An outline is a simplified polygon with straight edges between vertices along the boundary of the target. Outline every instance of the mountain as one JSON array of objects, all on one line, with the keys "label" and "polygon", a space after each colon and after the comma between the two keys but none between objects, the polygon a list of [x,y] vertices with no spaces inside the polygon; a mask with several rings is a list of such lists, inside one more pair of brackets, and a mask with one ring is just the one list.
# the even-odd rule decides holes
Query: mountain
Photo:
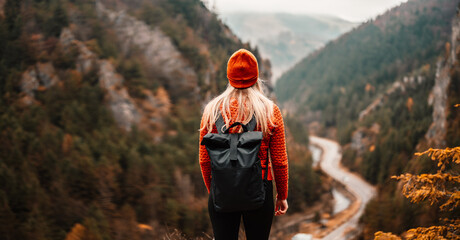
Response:
[{"label": "mountain", "polygon": [[[276,94],[281,103],[291,112],[301,116],[308,124],[318,119],[326,127],[339,127],[343,129],[352,121],[358,120],[361,111],[365,110],[374,100],[386,91],[397,81],[401,81],[409,73],[427,64],[433,69],[436,59],[443,50],[451,30],[451,20],[455,14],[456,1],[422,1],[410,1],[360,26],[328,44],[323,48],[311,54],[282,76],[277,83],[275,89]],[[345,143],[349,140],[349,136],[338,134],[338,139]]]},{"label": "mountain", "polygon": [[343,145],[343,164],[377,186],[379,195],[370,202],[362,219],[365,227],[363,237],[369,239],[373,238],[373,233],[380,230],[401,233],[413,227],[439,224],[439,219],[448,214],[455,216],[458,212],[442,213],[438,211],[430,211],[428,207],[415,206],[402,196],[400,187],[389,177],[407,172],[416,174],[436,171],[430,158],[414,158],[414,153],[426,150],[431,147],[436,148],[452,147],[460,145],[459,112],[454,106],[459,100],[460,93],[458,76],[459,50],[458,46],[459,20],[458,11],[459,1],[435,0],[412,0],[390,10],[375,19],[359,26],[306,57],[277,81],[275,91],[277,96],[290,116],[295,116],[317,134],[335,138]]},{"label": "mountain", "polygon": [[[198,161],[198,131],[203,105],[227,87],[226,66],[229,55],[239,48],[246,48],[253,52],[259,60],[260,76],[267,80],[266,93],[272,94],[270,62],[262,58],[257,50],[241,42],[236,35],[198,0],[90,0],[86,1],[64,0],[0,0],[0,95],[0,235],[2,239],[161,239],[175,236],[179,239],[204,238],[212,233],[207,211],[208,194],[203,182]],[[311,159],[304,138],[288,135],[290,152],[298,156],[291,166],[303,171],[292,171],[290,177],[297,181],[290,185],[291,190],[315,181],[322,187],[318,175],[311,167]],[[304,189],[293,193],[293,199],[307,206],[318,199],[326,187]],[[293,120],[287,122],[287,131],[308,133]]]},{"label": "mountain", "polygon": [[239,12],[235,13],[229,12],[224,12],[220,16],[224,22],[228,24],[232,31],[244,41],[250,42],[253,46],[257,46],[263,57],[269,58],[272,64],[273,78],[275,80],[283,73],[308,54],[321,47],[327,42],[350,30],[358,24],[354,23],[332,16],[314,15],[300,15],[284,13],[273,13]]}]

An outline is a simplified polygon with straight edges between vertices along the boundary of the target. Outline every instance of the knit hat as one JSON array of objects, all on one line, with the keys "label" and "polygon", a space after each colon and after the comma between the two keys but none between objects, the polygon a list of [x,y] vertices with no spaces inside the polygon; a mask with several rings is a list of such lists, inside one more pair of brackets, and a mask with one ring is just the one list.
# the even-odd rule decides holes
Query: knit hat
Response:
[{"label": "knit hat", "polygon": [[258,63],[256,57],[249,51],[245,49],[240,49],[231,55],[228,61],[227,68],[227,77],[229,81],[230,85],[236,88],[246,88],[250,87],[256,83],[259,74],[258,69]]}]

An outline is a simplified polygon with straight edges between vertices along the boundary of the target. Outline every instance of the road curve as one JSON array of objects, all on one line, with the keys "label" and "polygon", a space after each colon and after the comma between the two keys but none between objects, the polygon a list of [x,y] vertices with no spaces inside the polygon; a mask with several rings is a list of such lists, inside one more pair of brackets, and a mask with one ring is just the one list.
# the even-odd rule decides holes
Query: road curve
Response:
[{"label": "road curve", "polygon": [[356,229],[358,226],[358,221],[360,217],[364,212],[364,209],[369,200],[377,194],[375,188],[360,177],[346,170],[340,166],[341,154],[341,147],[337,142],[324,138],[314,136],[310,136],[310,143],[319,147],[323,150],[322,158],[320,164],[323,171],[336,180],[344,185],[348,191],[352,193],[356,197],[359,207],[355,215],[336,228],[323,238],[323,240],[339,240],[346,239],[345,232],[351,229]]}]

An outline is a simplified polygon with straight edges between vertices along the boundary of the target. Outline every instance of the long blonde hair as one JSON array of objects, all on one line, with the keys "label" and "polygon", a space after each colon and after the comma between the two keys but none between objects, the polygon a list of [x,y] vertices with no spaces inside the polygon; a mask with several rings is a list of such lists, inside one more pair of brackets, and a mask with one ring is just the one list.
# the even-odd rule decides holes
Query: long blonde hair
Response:
[{"label": "long blonde hair", "polygon": [[262,83],[259,78],[254,85],[248,88],[242,89],[235,88],[229,84],[224,92],[210,101],[206,106],[203,113],[202,122],[203,123],[200,131],[205,129],[209,132],[211,132],[214,124],[221,113],[225,122],[225,128],[229,128],[230,118],[233,116],[229,116],[231,101],[236,100],[239,105],[235,122],[239,122],[246,124],[251,120],[253,115],[255,115],[257,125],[264,134],[270,134],[270,126],[275,126],[273,122],[273,105],[274,103],[263,94]]}]

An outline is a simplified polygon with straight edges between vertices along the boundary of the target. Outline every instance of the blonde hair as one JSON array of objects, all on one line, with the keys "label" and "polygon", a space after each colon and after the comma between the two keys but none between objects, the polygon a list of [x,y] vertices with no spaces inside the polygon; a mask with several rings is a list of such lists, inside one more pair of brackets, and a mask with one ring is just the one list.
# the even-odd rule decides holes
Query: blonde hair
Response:
[{"label": "blonde hair", "polygon": [[233,116],[229,116],[231,101],[236,100],[239,105],[235,122],[239,122],[246,124],[251,120],[253,115],[255,115],[257,125],[264,134],[271,134],[269,126],[275,126],[273,122],[273,105],[274,103],[263,94],[262,86],[262,82],[259,78],[254,85],[248,88],[242,89],[235,88],[229,84],[224,92],[210,101],[206,106],[203,112],[201,131],[205,129],[209,132],[211,132],[214,124],[221,113],[225,122],[225,128],[229,128],[230,118]]}]

